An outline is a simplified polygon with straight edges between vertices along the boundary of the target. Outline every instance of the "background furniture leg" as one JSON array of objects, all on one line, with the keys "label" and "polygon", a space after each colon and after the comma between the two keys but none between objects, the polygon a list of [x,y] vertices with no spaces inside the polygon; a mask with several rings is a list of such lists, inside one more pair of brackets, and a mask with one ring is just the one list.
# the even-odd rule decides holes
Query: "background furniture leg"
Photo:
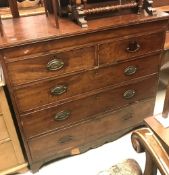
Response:
[{"label": "background furniture leg", "polygon": [[19,13],[18,9],[17,2],[16,0],[8,0],[10,9],[11,9],[11,11],[13,18],[18,18],[19,17]]}]

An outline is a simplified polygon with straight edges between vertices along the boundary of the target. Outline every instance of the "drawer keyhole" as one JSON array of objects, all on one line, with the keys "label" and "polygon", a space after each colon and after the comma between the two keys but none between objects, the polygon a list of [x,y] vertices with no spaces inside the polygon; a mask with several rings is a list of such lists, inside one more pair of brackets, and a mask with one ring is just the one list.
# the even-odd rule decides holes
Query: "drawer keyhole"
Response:
[{"label": "drawer keyhole", "polygon": [[136,41],[132,41],[130,42],[129,43],[127,49],[126,47],[127,52],[132,53],[136,52],[140,50],[140,46],[138,42]]}]

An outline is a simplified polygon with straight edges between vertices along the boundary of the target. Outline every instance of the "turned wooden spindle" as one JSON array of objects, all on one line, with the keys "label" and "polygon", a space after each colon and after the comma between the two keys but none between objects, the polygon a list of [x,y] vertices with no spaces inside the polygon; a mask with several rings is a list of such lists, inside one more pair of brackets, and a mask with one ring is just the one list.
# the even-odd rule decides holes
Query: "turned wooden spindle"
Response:
[{"label": "turned wooden spindle", "polygon": [[85,15],[100,13],[110,12],[113,11],[123,9],[133,8],[137,7],[138,4],[135,2],[131,3],[122,5],[118,5],[114,6],[114,5],[107,6],[94,8],[87,9],[83,9],[85,10],[83,11]]}]

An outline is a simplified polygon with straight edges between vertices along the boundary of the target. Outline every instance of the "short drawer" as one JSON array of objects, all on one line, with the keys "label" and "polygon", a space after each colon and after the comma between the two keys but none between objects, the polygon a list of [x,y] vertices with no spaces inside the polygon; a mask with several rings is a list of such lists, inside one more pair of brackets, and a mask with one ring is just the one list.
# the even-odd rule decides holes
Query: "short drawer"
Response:
[{"label": "short drawer", "polygon": [[28,138],[50,131],[65,127],[65,126],[73,124],[88,118],[92,118],[91,116],[110,110],[114,110],[115,109],[129,104],[134,102],[153,97],[155,96],[156,89],[157,83],[157,76],[155,75],[144,80],[138,81],[131,84],[116,88],[107,90],[103,92],[71,102],[44,110],[33,113],[27,115],[22,117],[22,120],[24,132]]},{"label": "short drawer", "polygon": [[0,144],[0,174],[1,172],[1,171],[6,170],[4,169],[12,168],[18,164],[18,161],[13,147],[12,142],[7,142]]},{"label": "short drawer", "polygon": [[5,140],[3,139],[8,139],[9,137],[9,136],[6,126],[3,116],[0,116],[0,141]]},{"label": "short drawer", "polygon": [[45,55],[38,56],[30,59],[28,59],[17,61],[7,64],[8,73],[11,80],[12,85],[17,85],[26,83],[41,79],[44,79],[50,77],[57,76],[77,71],[83,70],[90,69],[94,67],[95,61],[95,47],[93,46],[94,47],[89,47],[62,52],[53,54]]},{"label": "short drawer", "polygon": [[18,89],[14,92],[17,100],[18,106],[21,113],[40,106],[52,103],[66,99],[83,93],[88,92],[116,84],[136,78],[152,74],[158,72],[159,62],[159,55],[154,55],[154,56],[142,58],[128,62],[101,68],[89,71],[71,76],[67,76],[67,77],[38,83],[24,88]]},{"label": "short drawer", "polygon": [[105,64],[117,62],[128,59],[134,57],[161,50],[163,48],[164,38],[164,33],[154,33],[156,34],[152,34],[143,36],[134,37],[126,39],[120,40],[115,40],[110,42],[104,43],[99,46],[99,63],[101,64]]},{"label": "short drawer", "polygon": [[146,117],[153,114],[154,103],[155,99],[150,99],[150,100],[137,103],[117,111],[116,112],[101,116],[92,120],[80,123],[79,124],[57,132],[48,134],[43,136],[32,139],[28,141],[29,146],[33,161],[42,160],[43,158],[47,158],[55,156],[55,158],[67,155],[71,155],[75,149],[81,151],[81,149],[85,144],[85,149],[87,150],[92,147],[90,146],[103,144],[112,138],[114,133],[120,132],[120,131],[126,129],[124,128],[129,128],[139,124]]}]

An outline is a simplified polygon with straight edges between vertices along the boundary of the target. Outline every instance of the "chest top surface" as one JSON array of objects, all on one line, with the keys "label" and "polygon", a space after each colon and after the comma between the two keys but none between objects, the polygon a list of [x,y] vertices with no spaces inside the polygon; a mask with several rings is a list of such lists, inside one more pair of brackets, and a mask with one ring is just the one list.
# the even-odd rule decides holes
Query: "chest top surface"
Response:
[{"label": "chest top surface", "polygon": [[84,29],[83,29],[76,24],[70,20],[66,19],[59,19],[59,23],[60,27],[59,29],[56,28],[54,22],[51,21],[53,20],[48,20],[45,15],[41,15],[25,17],[14,19],[7,19],[2,21],[3,25],[4,32],[4,36],[0,38],[0,47],[3,48],[35,42],[40,42],[46,40],[59,39],[64,37],[68,37],[76,35],[80,35],[89,33],[93,33],[97,31],[100,31],[108,29],[113,29],[126,26],[131,26],[137,24],[152,22],[154,21],[167,20],[169,16],[168,14],[161,12],[157,12],[157,15],[153,16],[147,16],[144,14],[137,15],[135,14],[131,14],[113,17],[109,17],[105,18],[91,20],[88,22],[89,26],[88,28]]}]

